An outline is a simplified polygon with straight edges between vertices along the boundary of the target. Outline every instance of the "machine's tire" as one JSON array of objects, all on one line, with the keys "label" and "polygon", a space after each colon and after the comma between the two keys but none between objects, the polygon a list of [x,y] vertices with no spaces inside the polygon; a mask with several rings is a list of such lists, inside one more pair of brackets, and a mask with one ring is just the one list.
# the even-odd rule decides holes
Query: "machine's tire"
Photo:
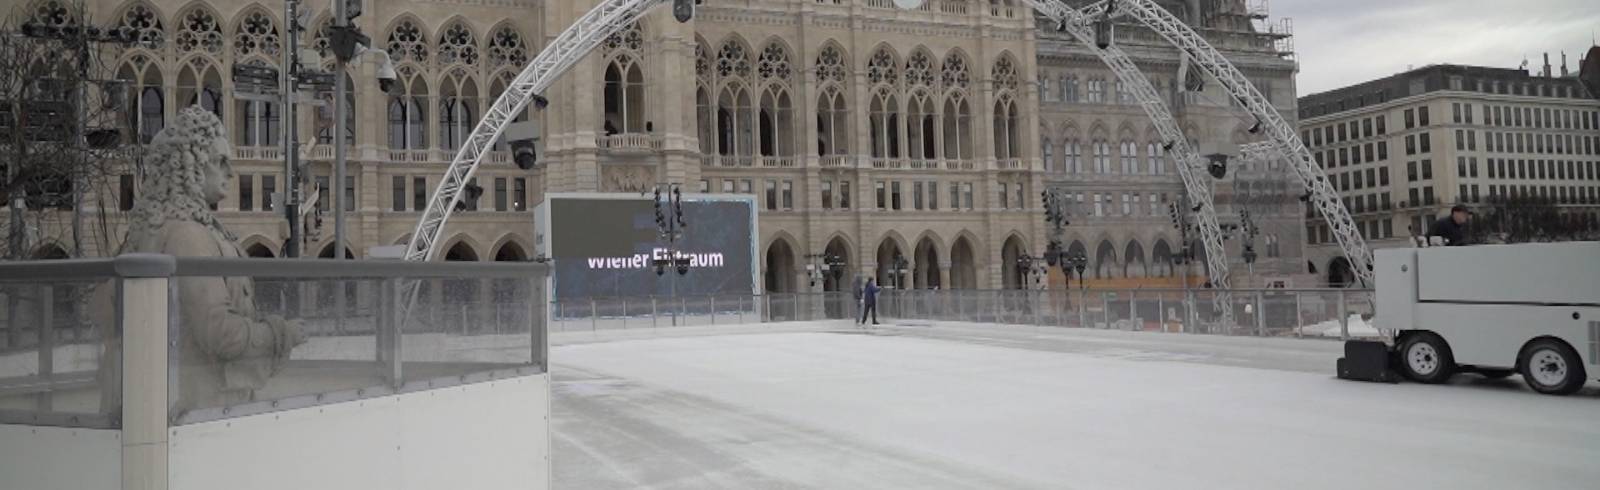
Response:
[{"label": "machine's tire", "polygon": [[1406,336],[1398,352],[1401,371],[1410,379],[1421,383],[1434,384],[1446,382],[1456,369],[1450,348],[1443,338],[1433,332],[1416,332]]},{"label": "machine's tire", "polygon": [[1476,372],[1480,375],[1488,379],[1502,379],[1510,376],[1516,373],[1516,370],[1512,369],[1478,369]]},{"label": "machine's tire", "polygon": [[1550,338],[1541,338],[1528,343],[1519,355],[1519,370],[1530,387],[1543,394],[1564,395],[1574,393],[1583,387],[1587,379],[1582,360],[1566,343]]}]

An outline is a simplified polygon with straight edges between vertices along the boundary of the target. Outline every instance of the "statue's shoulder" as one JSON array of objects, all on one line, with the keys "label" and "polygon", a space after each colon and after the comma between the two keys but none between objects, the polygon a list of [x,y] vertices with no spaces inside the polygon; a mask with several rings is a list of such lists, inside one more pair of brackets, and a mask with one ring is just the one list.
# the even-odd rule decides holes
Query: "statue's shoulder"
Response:
[{"label": "statue's shoulder", "polygon": [[162,252],[176,256],[219,256],[216,240],[208,226],[189,220],[168,220],[162,226],[160,236]]}]

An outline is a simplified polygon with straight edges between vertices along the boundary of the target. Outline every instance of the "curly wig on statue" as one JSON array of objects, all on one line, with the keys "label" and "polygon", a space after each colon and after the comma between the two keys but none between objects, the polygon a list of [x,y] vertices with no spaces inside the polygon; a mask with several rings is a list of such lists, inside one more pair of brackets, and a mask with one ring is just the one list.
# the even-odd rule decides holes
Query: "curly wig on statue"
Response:
[{"label": "curly wig on statue", "polygon": [[124,251],[145,252],[158,252],[161,230],[168,220],[192,221],[210,228],[217,237],[229,242],[237,242],[236,237],[219,224],[204,196],[205,167],[228,155],[231,151],[222,122],[213,114],[197,105],[180,110],[174,121],[157,134],[150,145],[141,194],[132,210],[128,237],[123,246]]}]

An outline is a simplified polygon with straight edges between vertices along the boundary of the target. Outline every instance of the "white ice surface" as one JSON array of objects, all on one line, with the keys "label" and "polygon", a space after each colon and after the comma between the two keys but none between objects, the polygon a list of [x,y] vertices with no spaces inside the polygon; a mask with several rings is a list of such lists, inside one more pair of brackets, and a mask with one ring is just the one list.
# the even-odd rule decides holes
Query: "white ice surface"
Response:
[{"label": "white ice surface", "polygon": [[[1573,398],[1540,396],[1521,388],[1520,379],[1459,381],[1453,386],[1361,384],[1332,378],[1334,342],[1305,340],[1224,338],[1131,333],[1093,334],[1074,342],[1070,331],[990,329],[990,341],[930,338],[908,328],[880,330],[876,335],[810,332],[629,340],[555,347],[557,483],[573,488],[919,488],[1256,489],[1441,488],[1445,489],[1600,488],[1600,400],[1593,386]],[[1229,351],[1309,348],[1292,355],[1326,358],[1324,373],[1207,364],[1204,347],[1237,342]],[[1165,352],[1159,339],[1199,339],[1199,346]],[[1103,347],[1036,348],[1030,342]]]}]

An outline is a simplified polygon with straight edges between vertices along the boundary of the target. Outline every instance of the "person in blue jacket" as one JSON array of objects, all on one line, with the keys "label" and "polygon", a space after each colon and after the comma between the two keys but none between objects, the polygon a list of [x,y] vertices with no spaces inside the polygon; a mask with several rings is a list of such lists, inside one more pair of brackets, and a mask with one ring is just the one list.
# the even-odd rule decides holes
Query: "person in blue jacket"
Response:
[{"label": "person in blue jacket", "polygon": [[879,323],[876,317],[876,305],[878,294],[882,289],[876,284],[875,279],[869,278],[863,290],[862,295],[864,307],[859,324],[865,324],[870,313],[873,325],[878,325]]}]

